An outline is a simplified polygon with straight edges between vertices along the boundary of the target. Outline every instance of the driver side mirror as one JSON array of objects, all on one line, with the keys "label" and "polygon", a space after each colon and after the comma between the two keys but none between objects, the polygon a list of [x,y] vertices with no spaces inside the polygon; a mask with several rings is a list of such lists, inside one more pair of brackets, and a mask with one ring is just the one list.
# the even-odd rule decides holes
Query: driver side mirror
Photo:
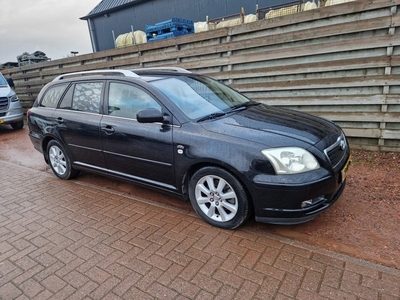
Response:
[{"label": "driver side mirror", "polygon": [[152,123],[163,122],[164,120],[164,118],[162,114],[158,109],[154,108],[146,108],[148,109],[143,109],[138,112],[137,115],[137,121],[140,123]]}]

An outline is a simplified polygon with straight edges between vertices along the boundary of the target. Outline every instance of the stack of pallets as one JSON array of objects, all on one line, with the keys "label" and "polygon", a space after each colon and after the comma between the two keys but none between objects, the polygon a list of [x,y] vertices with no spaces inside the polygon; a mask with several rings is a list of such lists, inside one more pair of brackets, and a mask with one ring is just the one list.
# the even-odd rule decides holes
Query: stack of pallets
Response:
[{"label": "stack of pallets", "polygon": [[146,36],[148,42],[160,40],[179,36],[194,33],[194,21],[178,18],[172,18],[172,19],[157,23],[154,25],[146,25]]}]

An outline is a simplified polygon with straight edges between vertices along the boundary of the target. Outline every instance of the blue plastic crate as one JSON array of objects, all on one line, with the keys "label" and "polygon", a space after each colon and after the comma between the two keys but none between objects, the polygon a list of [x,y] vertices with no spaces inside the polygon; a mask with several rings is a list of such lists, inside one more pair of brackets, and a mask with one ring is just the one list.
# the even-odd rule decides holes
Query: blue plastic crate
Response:
[{"label": "blue plastic crate", "polygon": [[169,30],[178,30],[173,28],[180,28],[185,29],[189,31],[192,29],[194,29],[194,25],[192,26],[187,24],[177,23],[169,23],[167,24],[151,26],[150,26],[147,31],[152,32],[157,32]]},{"label": "blue plastic crate", "polygon": [[178,18],[173,18],[171,19],[154,24],[157,25],[164,25],[170,23],[180,23],[190,25],[194,25],[194,22],[191,20],[184,19]]},{"label": "blue plastic crate", "polygon": [[171,26],[166,28],[164,27],[162,28],[158,26],[152,26],[152,28],[146,31],[146,35],[147,37],[151,37],[154,34],[159,35],[171,32],[180,31],[188,33],[194,33],[194,28],[189,27],[184,25],[171,25]]},{"label": "blue plastic crate", "polygon": [[177,18],[172,18],[172,19],[157,23],[154,25],[146,25],[146,35],[148,39],[153,38],[154,35],[161,35],[172,32],[185,32],[185,34],[194,33],[194,22],[190,20],[181,19]]},{"label": "blue plastic crate", "polygon": [[172,32],[166,33],[159,35],[158,35],[154,37],[148,38],[148,42],[158,41],[161,40],[176,37],[189,34],[187,32],[179,31],[174,31]]}]

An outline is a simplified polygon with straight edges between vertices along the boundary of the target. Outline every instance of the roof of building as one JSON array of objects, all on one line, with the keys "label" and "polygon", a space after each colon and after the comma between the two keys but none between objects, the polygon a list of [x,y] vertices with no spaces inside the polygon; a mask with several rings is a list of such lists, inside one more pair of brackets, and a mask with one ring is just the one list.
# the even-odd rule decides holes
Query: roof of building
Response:
[{"label": "roof of building", "polygon": [[96,7],[85,16],[80,18],[82,20],[86,20],[96,16],[100,15],[119,9],[123,8],[123,7],[131,5],[138,2],[144,1],[146,0],[102,0]]}]

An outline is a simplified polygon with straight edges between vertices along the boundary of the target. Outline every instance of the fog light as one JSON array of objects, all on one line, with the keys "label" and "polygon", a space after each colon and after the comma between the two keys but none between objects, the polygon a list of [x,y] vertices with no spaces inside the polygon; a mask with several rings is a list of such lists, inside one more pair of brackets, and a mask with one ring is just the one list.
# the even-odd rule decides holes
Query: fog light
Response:
[{"label": "fog light", "polygon": [[301,208],[306,208],[310,206],[319,204],[324,202],[328,200],[323,196],[321,196],[316,198],[307,200],[302,202],[301,204]]},{"label": "fog light", "polygon": [[312,200],[307,200],[302,202],[301,204],[301,208],[305,208],[312,205],[313,204],[313,200],[311,199]]}]

